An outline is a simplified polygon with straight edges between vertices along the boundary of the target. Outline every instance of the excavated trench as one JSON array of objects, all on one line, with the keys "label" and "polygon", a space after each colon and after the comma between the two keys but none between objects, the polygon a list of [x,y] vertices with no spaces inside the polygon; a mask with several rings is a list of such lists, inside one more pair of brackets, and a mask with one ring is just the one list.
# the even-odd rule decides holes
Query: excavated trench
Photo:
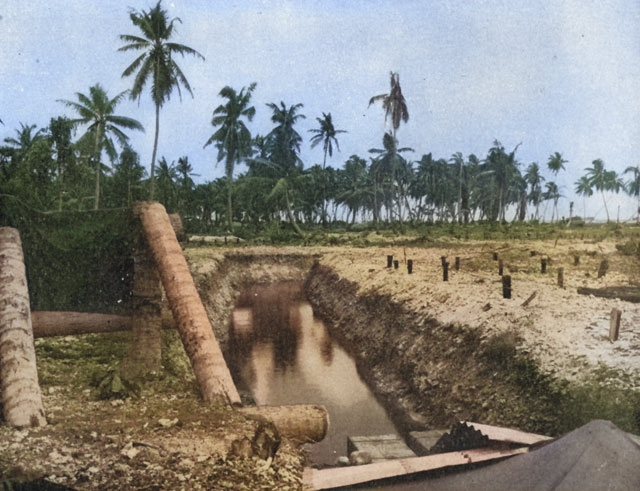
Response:
[{"label": "excavated trench", "polygon": [[469,327],[439,325],[427,316],[406,309],[392,298],[376,295],[358,295],[358,285],[339,277],[331,268],[323,265],[320,255],[243,255],[240,251],[217,255],[190,257],[192,271],[215,332],[224,353],[229,349],[229,330],[233,308],[241,292],[250,285],[292,280],[303,281],[304,294],[313,307],[313,313],[324,321],[331,335],[356,361],[358,372],[382,404],[401,433],[422,429],[447,428],[457,421],[466,420],[519,428],[523,430],[552,435],[557,433],[555,418],[558,402],[545,383],[537,378],[535,368],[525,362],[515,363],[515,341],[507,336],[482,341],[479,330]]}]

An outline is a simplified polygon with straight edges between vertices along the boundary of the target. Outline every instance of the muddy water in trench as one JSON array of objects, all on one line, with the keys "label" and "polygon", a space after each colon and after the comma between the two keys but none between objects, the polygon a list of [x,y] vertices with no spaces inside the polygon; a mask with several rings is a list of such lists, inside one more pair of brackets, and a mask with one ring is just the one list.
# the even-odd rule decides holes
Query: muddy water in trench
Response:
[{"label": "muddy water in trench", "polygon": [[335,464],[338,457],[347,454],[346,436],[380,435],[397,432],[392,423],[371,392],[358,375],[354,361],[330,336],[322,321],[314,317],[312,309],[301,293],[301,284],[296,281],[260,286],[253,286],[242,293],[233,312],[229,344],[229,365],[239,389],[249,391],[258,405],[319,404],[326,406],[330,416],[330,428],[324,441],[310,446],[310,457],[315,464]]}]

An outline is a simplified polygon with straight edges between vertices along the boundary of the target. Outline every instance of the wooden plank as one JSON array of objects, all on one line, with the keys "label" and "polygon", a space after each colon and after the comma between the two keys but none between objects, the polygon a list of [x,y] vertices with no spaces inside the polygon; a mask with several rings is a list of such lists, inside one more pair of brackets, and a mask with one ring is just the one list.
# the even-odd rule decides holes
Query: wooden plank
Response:
[{"label": "wooden plank", "polygon": [[367,436],[356,436],[348,437],[347,442],[347,448],[349,454],[354,451],[362,451],[370,454],[373,462],[392,459],[406,458],[415,456],[414,452],[410,449],[402,438],[395,434],[385,434],[387,435]]},{"label": "wooden plank", "polygon": [[517,430],[470,422],[465,423],[480,431],[485,435],[489,437],[490,440],[527,445],[532,445],[553,439],[552,437],[524,432]]},{"label": "wooden plank", "polygon": [[447,467],[463,465],[500,459],[527,452],[528,448],[522,447],[516,449],[506,450],[478,449],[459,452],[453,452],[420,457],[392,460],[365,465],[340,468],[322,469],[305,468],[303,476],[303,490],[321,490],[354,485],[373,481],[418,473]]}]

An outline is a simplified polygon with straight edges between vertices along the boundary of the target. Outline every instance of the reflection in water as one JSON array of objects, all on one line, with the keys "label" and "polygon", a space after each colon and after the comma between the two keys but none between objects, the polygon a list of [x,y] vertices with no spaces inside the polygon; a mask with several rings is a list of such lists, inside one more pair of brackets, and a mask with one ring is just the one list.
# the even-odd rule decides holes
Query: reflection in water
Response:
[{"label": "reflection in water", "polygon": [[233,315],[230,333],[230,366],[238,386],[249,390],[258,405],[323,404],[330,414],[330,428],[326,438],[310,448],[311,460],[318,464],[334,464],[338,456],[346,455],[346,438],[350,435],[376,435],[395,432],[393,425],[382,408],[357,373],[354,360],[330,337],[323,323],[314,316],[310,304],[301,297],[300,284],[293,282],[256,286],[246,290],[239,300]]}]

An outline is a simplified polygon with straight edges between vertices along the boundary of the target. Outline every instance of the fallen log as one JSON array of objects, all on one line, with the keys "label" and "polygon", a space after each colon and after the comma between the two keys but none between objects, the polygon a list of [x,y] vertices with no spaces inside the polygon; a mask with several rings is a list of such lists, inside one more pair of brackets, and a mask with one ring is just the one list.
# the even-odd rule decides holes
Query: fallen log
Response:
[{"label": "fallen log", "polygon": [[13,427],[34,427],[47,425],[38,378],[28,290],[21,240],[18,230],[8,227],[0,227],[0,400],[5,422]]},{"label": "fallen log", "polygon": [[245,407],[238,410],[250,419],[261,421],[267,420],[273,422],[281,435],[297,442],[304,443],[315,443],[321,441],[325,437],[329,427],[329,416],[327,410],[323,406],[315,405],[286,405],[282,406],[263,406]]},{"label": "fallen log", "polygon": [[[33,334],[35,338],[74,335],[79,335],[95,333],[107,333],[132,330],[132,317],[112,314],[92,313],[60,311],[33,311],[32,319]],[[162,318],[162,329],[176,329],[171,312],[163,309]]]},{"label": "fallen log", "polygon": [[577,290],[578,294],[591,295],[602,298],[614,298],[634,303],[640,303],[640,286],[615,286],[600,288],[595,288],[579,287]]},{"label": "fallen log", "polygon": [[342,487],[407,475],[449,467],[464,465],[506,458],[511,456],[528,452],[528,447],[506,450],[497,450],[488,448],[438,454],[426,456],[391,460],[364,465],[339,468],[321,469],[305,468],[303,475],[303,490],[318,490]]},{"label": "fallen log", "polygon": [[164,207],[158,203],[148,203],[140,214],[140,220],[161,279],[178,330],[186,352],[191,362],[202,397],[206,402],[212,402],[221,398],[232,404],[240,404],[241,400],[212,329],[207,314],[197,291],[186,260]]}]

